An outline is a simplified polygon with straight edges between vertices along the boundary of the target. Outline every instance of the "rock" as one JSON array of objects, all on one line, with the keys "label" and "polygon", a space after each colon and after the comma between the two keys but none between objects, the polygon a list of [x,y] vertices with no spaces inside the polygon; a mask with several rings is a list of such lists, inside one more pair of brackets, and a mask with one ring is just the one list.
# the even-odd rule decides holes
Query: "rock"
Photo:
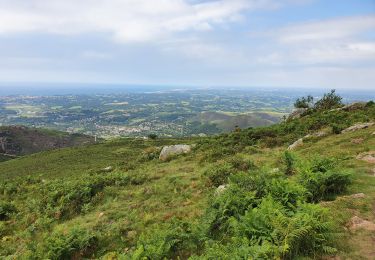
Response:
[{"label": "rock", "polygon": [[113,171],[113,167],[112,166],[108,166],[108,167],[102,169],[103,172],[109,172]]},{"label": "rock", "polygon": [[293,143],[293,144],[288,147],[288,150],[293,150],[297,148],[298,147],[303,145],[303,138],[301,138],[299,139]]},{"label": "rock", "polygon": [[359,144],[363,143],[364,139],[362,138],[356,138],[354,139],[353,140],[352,138],[351,143],[355,144]]},{"label": "rock", "polygon": [[365,220],[357,216],[354,216],[350,221],[350,229],[353,230],[364,229],[370,231],[375,231],[375,225],[374,223],[367,220]]},{"label": "rock", "polygon": [[304,139],[314,137],[323,137],[327,135],[328,135],[328,133],[323,131],[321,131],[311,134],[309,134],[303,137],[302,139]]},{"label": "rock", "polygon": [[363,193],[356,193],[358,194],[353,194],[348,197],[350,197],[356,199],[361,198],[365,198],[365,194]]},{"label": "rock", "polygon": [[163,161],[167,160],[172,156],[176,155],[189,153],[191,150],[191,146],[189,145],[174,145],[170,146],[164,146],[160,154],[159,159]]},{"label": "rock", "polygon": [[354,110],[363,109],[366,105],[368,103],[364,102],[357,102],[350,104],[343,106],[343,107],[330,110],[331,111],[352,111]]},{"label": "rock", "polygon": [[356,157],[359,161],[360,160],[370,163],[375,164],[375,151],[368,151],[370,152],[365,152],[360,154]]},{"label": "rock", "polygon": [[215,192],[216,197],[217,196],[222,194],[228,187],[228,185],[222,185],[218,186]]},{"label": "rock", "polygon": [[299,108],[297,109],[296,109],[290,114],[288,118],[291,119],[297,119],[301,117],[308,109],[309,108]]},{"label": "rock", "polygon": [[368,123],[356,124],[342,131],[341,133],[344,133],[356,131],[358,130],[367,128],[374,125],[374,123],[370,122],[372,123]]},{"label": "rock", "polygon": [[375,135],[375,131],[371,134],[374,135]]},{"label": "rock", "polygon": [[100,212],[98,216],[98,218],[100,218],[104,216],[104,212]]}]

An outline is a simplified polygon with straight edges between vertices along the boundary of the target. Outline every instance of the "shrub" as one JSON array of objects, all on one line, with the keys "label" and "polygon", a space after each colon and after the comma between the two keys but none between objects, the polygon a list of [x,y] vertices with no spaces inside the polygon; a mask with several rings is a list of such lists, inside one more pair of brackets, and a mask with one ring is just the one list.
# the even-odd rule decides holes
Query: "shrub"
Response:
[{"label": "shrub", "polygon": [[249,159],[238,156],[234,156],[227,160],[227,161],[231,166],[237,170],[242,171],[247,171],[251,169],[255,169],[256,167],[254,163]]},{"label": "shrub", "polygon": [[302,256],[330,254],[336,252],[335,248],[332,246],[333,236],[332,236],[334,228],[328,218],[326,210],[317,205],[301,204],[294,213],[287,210],[280,204],[270,197],[266,197],[257,208],[247,211],[245,215],[238,220],[233,219],[231,223],[234,230],[235,237],[243,237],[247,238],[249,242],[249,246],[261,246],[265,245],[265,248],[269,248],[268,257],[273,258],[288,258],[293,259],[297,256]]},{"label": "shrub", "polygon": [[312,107],[314,98],[310,95],[309,95],[306,97],[299,98],[295,101],[294,106],[296,108],[308,108]]},{"label": "shrub", "polygon": [[295,160],[296,160],[294,155],[290,152],[289,151],[285,151],[284,154],[284,161],[286,165],[285,175],[293,175],[295,172]]},{"label": "shrub", "polygon": [[331,125],[332,129],[332,133],[337,134],[341,134],[341,133],[346,127],[346,126],[342,124],[338,124],[334,123],[332,124]]},{"label": "shrub", "polygon": [[215,238],[226,231],[228,227],[228,221],[230,217],[238,218],[242,215],[248,210],[257,205],[256,192],[252,191],[247,191],[236,185],[231,183],[227,190],[219,196],[216,196],[205,213],[204,220],[206,228],[205,234],[209,237]]},{"label": "shrub", "polygon": [[228,163],[222,163],[211,166],[209,169],[205,171],[204,175],[208,177],[210,184],[217,187],[228,182],[228,180],[229,176],[233,174],[234,170],[232,166]]},{"label": "shrub", "polygon": [[343,193],[351,182],[351,174],[331,171],[327,172],[319,172],[305,171],[300,174],[299,178],[299,182],[307,189],[309,193],[308,197],[310,202],[317,202],[321,200],[325,200],[330,199],[336,195]]},{"label": "shrub", "polygon": [[157,139],[158,136],[155,134],[149,134],[148,137],[149,139],[153,140]]},{"label": "shrub", "polygon": [[314,172],[322,172],[324,173],[330,170],[335,168],[337,164],[337,160],[333,158],[323,157],[315,157],[312,161],[311,170]]},{"label": "shrub", "polygon": [[276,201],[280,203],[285,207],[289,209],[294,209],[300,202],[304,202],[306,199],[306,189],[302,186],[292,181],[285,179],[273,179],[267,183],[267,193]]},{"label": "shrub", "polygon": [[324,96],[319,100],[315,103],[314,108],[318,110],[326,110],[336,108],[343,106],[342,99],[342,97],[336,94],[335,90],[331,90],[331,92],[329,93],[324,94]]},{"label": "shrub", "polygon": [[181,255],[185,251],[190,252],[193,248],[196,249],[196,244],[195,238],[191,230],[190,225],[180,222],[176,221],[171,224],[162,226],[157,226],[148,230],[144,233],[142,233],[137,243],[137,249],[133,252],[132,259],[179,259]]},{"label": "shrub", "polygon": [[17,211],[15,206],[12,204],[8,202],[0,202],[0,221],[3,221],[9,219],[11,215]]},{"label": "shrub", "polygon": [[73,228],[67,232],[61,231],[56,231],[49,235],[45,242],[42,246],[42,255],[50,259],[74,259],[91,256],[95,249],[97,245],[98,241],[97,237],[90,231],[79,228]]}]

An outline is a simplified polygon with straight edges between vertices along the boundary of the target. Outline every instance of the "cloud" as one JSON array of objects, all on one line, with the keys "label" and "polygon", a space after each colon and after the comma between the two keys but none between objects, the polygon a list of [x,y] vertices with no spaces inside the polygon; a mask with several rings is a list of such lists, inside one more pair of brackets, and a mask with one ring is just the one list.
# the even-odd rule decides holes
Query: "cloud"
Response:
[{"label": "cloud", "polygon": [[353,36],[358,35],[366,31],[375,29],[375,16],[374,15],[370,16],[365,16],[349,17],[341,18],[319,21],[303,23],[298,25],[292,25],[277,31],[276,33],[280,42],[285,43],[296,43],[316,41],[345,39]]},{"label": "cloud", "polygon": [[375,30],[375,15],[364,16],[344,17],[312,22],[306,22],[301,24],[291,25],[256,35],[273,42],[273,48],[267,46],[274,51],[258,58],[258,62],[262,64],[268,64],[278,66],[292,65],[297,66],[330,66],[334,65],[338,67],[347,66],[360,66],[362,63],[375,62],[375,41],[368,39],[368,33]]},{"label": "cloud", "polygon": [[150,41],[168,36],[174,33],[189,31],[200,31],[209,30],[216,25],[238,20],[244,10],[255,8],[265,8],[270,1],[260,0],[222,0],[193,3],[186,0],[84,0],[77,1],[73,0],[30,0],[26,1],[22,0],[0,0],[0,34],[31,32],[36,32],[60,34],[74,34],[96,32],[110,33],[114,39],[121,42]]}]

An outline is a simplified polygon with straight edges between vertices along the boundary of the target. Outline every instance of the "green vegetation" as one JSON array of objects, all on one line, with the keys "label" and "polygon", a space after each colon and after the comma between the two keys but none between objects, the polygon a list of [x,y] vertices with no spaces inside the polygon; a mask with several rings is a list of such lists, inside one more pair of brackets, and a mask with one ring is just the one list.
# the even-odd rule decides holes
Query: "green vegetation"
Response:
[{"label": "green vegetation", "polygon": [[[344,128],[359,122],[375,121],[375,105],[369,102],[365,107],[351,111],[326,109],[310,109],[306,115],[298,119],[288,119],[279,124],[267,127],[238,130],[231,133],[213,137],[176,139],[159,138],[139,139],[118,139],[84,147],[68,148],[35,154],[0,163],[0,258],[32,259],[225,259],[316,259],[333,256],[347,256],[352,259],[370,256],[371,233],[348,231],[347,226],[353,214],[375,221],[371,206],[375,200],[375,178],[369,175],[371,165],[356,159],[357,154],[375,149],[374,127],[343,134],[337,134],[336,125]],[[182,144],[196,144],[191,153],[174,157],[166,162],[159,161],[158,155],[163,145]],[[308,137],[302,146],[292,151],[286,151],[287,146],[299,138],[320,131],[325,131],[326,135]],[[364,191],[366,198],[354,199],[347,195]],[[352,143],[357,138],[362,140],[360,144]],[[369,241],[361,244],[352,241]]]}]

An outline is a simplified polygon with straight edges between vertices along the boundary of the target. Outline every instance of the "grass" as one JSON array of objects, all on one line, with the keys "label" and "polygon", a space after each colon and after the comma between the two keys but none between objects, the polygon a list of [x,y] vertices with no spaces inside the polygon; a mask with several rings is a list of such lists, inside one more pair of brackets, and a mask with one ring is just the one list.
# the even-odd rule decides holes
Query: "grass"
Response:
[{"label": "grass", "polygon": [[[71,243],[78,248],[79,255],[75,258],[96,258],[114,255],[121,255],[139,248],[140,241],[147,240],[145,232],[171,225],[177,221],[181,221],[194,227],[202,224],[202,218],[214,199],[213,195],[215,188],[211,187],[205,173],[212,168],[213,163],[229,162],[234,158],[254,163],[255,168],[265,172],[272,172],[276,175],[283,174],[286,170],[284,155],[287,143],[272,148],[261,143],[244,145],[232,155],[218,155],[206,157],[211,152],[205,149],[229,146],[224,142],[213,143],[211,138],[204,139],[158,139],[154,140],[120,139],[94,145],[43,152],[0,163],[0,177],[4,185],[0,191],[0,199],[11,202],[17,210],[6,222],[0,222],[0,257],[25,258],[31,257],[33,253],[46,256],[45,250],[59,242],[59,233],[67,237],[74,226],[89,232],[91,236],[82,235],[82,240],[75,241],[73,234]],[[328,202],[322,202],[321,205],[329,210],[329,216],[337,225],[337,231],[342,236],[336,241],[338,252],[335,254],[343,259],[370,259],[374,258],[373,245],[373,234],[365,231],[352,232],[347,229],[348,221],[355,215],[371,221],[375,221],[374,207],[375,203],[375,178],[370,171],[375,166],[355,159],[358,153],[375,149],[375,139],[372,135],[375,127],[350,133],[317,138],[309,141],[295,151],[296,164],[318,158],[334,158],[341,170],[351,172],[353,177],[353,183],[345,193]],[[41,202],[55,194],[53,190],[45,194],[45,189],[54,183],[63,185],[69,181],[80,183],[91,178],[105,178],[111,174],[122,176],[131,176],[142,181],[128,182],[121,185],[115,182],[100,189],[76,213],[62,217],[55,215],[49,216],[46,212],[59,213],[57,208],[41,207]],[[160,148],[165,145],[185,143],[190,144],[208,141],[207,146],[199,144],[189,155],[178,156],[167,162],[158,161],[157,155]],[[180,255],[183,259],[192,254],[202,253],[204,243],[202,241],[200,247],[193,252],[184,252]],[[366,194],[365,199],[354,199],[348,196],[342,196],[361,192]],[[223,237],[218,248],[229,240],[229,233]],[[114,167],[113,173],[107,173],[101,170],[109,166]],[[363,144],[354,144],[350,140],[363,138]],[[61,195],[59,203],[70,197]],[[258,217],[254,212],[245,218]],[[253,172],[252,166],[243,170]],[[292,181],[299,176],[287,177]],[[268,202],[264,200],[265,210]]]}]

